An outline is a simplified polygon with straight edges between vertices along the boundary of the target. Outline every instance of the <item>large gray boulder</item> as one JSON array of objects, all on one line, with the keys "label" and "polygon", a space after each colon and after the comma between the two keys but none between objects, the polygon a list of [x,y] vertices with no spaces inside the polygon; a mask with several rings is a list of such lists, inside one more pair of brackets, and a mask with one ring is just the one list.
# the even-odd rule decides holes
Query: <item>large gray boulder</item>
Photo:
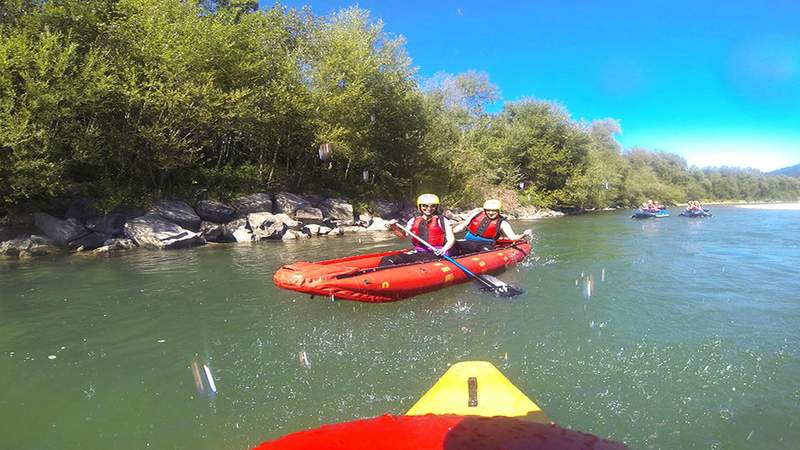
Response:
[{"label": "large gray boulder", "polygon": [[248,222],[246,217],[236,219],[224,224],[214,224],[210,222],[204,222],[200,233],[208,233],[210,237],[205,238],[214,242],[251,242],[253,239],[253,233],[248,227]]},{"label": "large gray boulder", "polygon": [[139,246],[143,247],[159,249],[185,248],[193,246],[205,244],[205,240],[198,234],[184,228],[155,214],[148,214],[127,221],[124,228],[126,236]]},{"label": "large gray boulder", "polygon": [[136,244],[130,239],[124,238],[113,238],[106,241],[103,246],[96,248],[89,253],[96,255],[104,254],[112,251],[119,250],[124,250],[136,248]]},{"label": "large gray boulder", "polygon": [[321,209],[311,206],[301,206],[294,211],[294,219],[301,222],[306,223],[317,223],[321,224],[323,221],[323,213]]},{"label": "large gray boulder", "polygon": [[280,239],[284,235],[288,228],[281,219],[270,213],[250,213],[247,218],[250,230],[252,231],[254,240],[271,239]]},{"label": "large gray boulder", "polygon": [[58,219],[45,213],[38,212],[34,214],[35,225],[51,239],[57,244],[61,246],[66,246],[69,242],[79,238],[90,232],[76,219],[72,218],[64,220]]},{"label": "large gray boulder", "polygon": [[246,217],[248,214],[258,212],[273,212],[273,206],[272,195],[268,193],[255,193],[235,199],[233,205],[236,209],[236,217]]},{"label": "large gray boulder", "polygon": [[521,207],[517,208],[512,212],[516,218],[521,219],[536,219],[556,217],[564,216],[565,214],[559,211],[555,211],[545,208],[537,208],[532,206],[530,207]]},{"label": "large gray boulder", "polygon": [[302,227],[301,231],[306,234],[310,236],[315,236],[320,234],[320,232],[321,226],[316,224],[309,224]]},{"label": "large gray boulder", "polygon": [[358,214],[358,219],[357,224],[363,225],[368,227],[372,222],[374,218],[374,217],[371,213],[367,212],[362,212]]},{"label": "large gray boulder", "polygon": [[126,221],[126,217],[124,215],[117,213],[93,217],[86,221],[85,226],[88,230],[99,233],[109,234],[113,236],[122,236],[124,233],[124,225]]},{"label": "large gray boulder", "polygon": [[203,220],[220,224],[226,223],[230,221],[234,218],[237,209],[220,202],[212,200],[203,200],[197,203],[196,208],[197,215]]},{"label": "large gray boulder", "polygon": [[46,237],[35,235],[31,235],[28,240],[29,244],[26,251],[20,253],[20,258],[28,256],[45,256],[63,253],[62,249],[58,248],[52,240]]},{"label": "large gray boulder", "polygon": [[18,237],[11,239],[5,240],[0,242],[0,257],[11,258],[15,258],[18,256],[22,242],[26,237]]},{"label": "large gray boulder", "polygon": [[312,204],[304,198],[298,195],[287,192],[281,192],[275,195],[276,211],[279,212],[284,213],[290,216],[294,216],[296,211],[300,208],[304,207],[313,208]]},{"label": "large gray boulder", "polygon": [[305,224],[299,231],[309,236],[325,235],[329,234],[332,230],[332,228],[323,225],[313,224]]},{"label": "large gray boulder", "polygon": [[225,233],[229,235],[233,236],[233,232],[243,227],[247,229],[248,223],[247,218],[245,217],[243,218],[239,218],[231,221],[225,224]]},{"label": "large gray boulder", "polygon": [[285,241],[291,240],[304,239],[311,237],[310,235],[298,230],[287,230],[283,235],[281,239]]},{"label": "large gray boulder", "polygon": [[242,226],[233,231],[233,235],[236,242],[241,243],[248,243],[253,242],[254,236],[252,232],[248,227]]},{"label": "large gray boulder", "polygon": [[105,242],[113,237],[109,234],[92,232],[75,240],[71,241],[67,245],[70,251],[76,252],[93,250],[105,245]]},{"label": "large gray boulder", "polygon": [[0,257],[11,258],[17,258],[20,252],[27,250],[29,243],[29,236],[18,236],[18,237],[0,242]]},{"label": "large gray boulder", "polygon": [[317,205],[322,212],[325,218],[332,220],[345,222],[354,220],[354,209],[352,204],[342,199],[332,198],[330,199],[325,199]]},{"label": "large gray boulder", "polygon": [[293,219],[286,214],[282,213],[274,214],[275,219],[279,220],[285,224],[289,229],[298,230],[302,228],[303,224],[298,221]]},{"label": "large gray boulder", "polygon": [[390,231],[391,229],[387,221],[379,217],[374,219],[370,225],[364,230],[368,231]]},{"label": "large gray boulder", "polygon": [[200,231],[201,220],[192,207],[183,201],[177,200],[168,200],[160,203],[150,212],[159,216],[185,229],[195,232]]},{"label": "large gray boulder", "polygon": [[[248,223],[246,218],[241,218],[222,224],[206,221],[202,222],[200,233],[207,241],[222,243],[237,242],[237,238],[234,236],[236,231],[241,228],[246,228]],[[246,240],[251,240],[251,237]]]},{"label": "large gray boulder", "polygon": [[53,240],[46,237],[35,235],[28,236],[22,235],[8,241],[0,242],[0,257],[9,258],[18,258],[22,259],[34,256],[44,256],[62,253],[63,250],[59,248]]},{"label": "large gray boulder", "polygon": [[201,227],[199,233],[206,241],[213,242],[228,242],[225,237],[225,233],[226,229],[225,224],[221,224],[204,220],[201,223]]}]

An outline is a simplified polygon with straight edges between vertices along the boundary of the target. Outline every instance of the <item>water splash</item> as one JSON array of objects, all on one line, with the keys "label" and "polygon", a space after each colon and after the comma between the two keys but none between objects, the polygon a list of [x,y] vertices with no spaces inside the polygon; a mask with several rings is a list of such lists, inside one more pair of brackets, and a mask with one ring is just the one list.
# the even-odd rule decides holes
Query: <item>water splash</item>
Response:
[{"label": "water splash", "polygon": [[307,355],[306,351],[300,351],[299,353],[298,351],[297,359],[300,364],[305,367],[309,367],[310,366],[310,362]]},{"label": "water splash", "polygon": [[198,359],[194,359],[191,363],[190,366],[196,390],[199,394],[206,394],[212,397],[218,393],[217,387],[208,363],[201,363]]},{"label": "water splash", "polygon": [[589,275],[583,277],[582,288],[582,294],[585,300],[590,300],[595,292],[595,285],[594,278],[592,274],[587,274]]}]

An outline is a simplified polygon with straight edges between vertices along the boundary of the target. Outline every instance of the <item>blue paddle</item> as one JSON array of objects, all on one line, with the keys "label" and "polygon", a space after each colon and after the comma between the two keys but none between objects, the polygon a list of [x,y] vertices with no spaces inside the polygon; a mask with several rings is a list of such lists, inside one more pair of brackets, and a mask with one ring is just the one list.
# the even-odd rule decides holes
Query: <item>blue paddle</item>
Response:
[{"label": "blue paddle", "polygon": [[[490,281],[488,277],[479,275],[474,273],[462,265],[446,254],[440,256],[460,269],[468,276],[477,280],[482,283],[485,287],[496,295],[502,297],[510,297],[522,294],[525,291],[507,284],[492,276],[494,282]],[[427,247],[432,252],[438,250],[429,243],[398,223],[393,224],[408,235],[416,239]]]}]

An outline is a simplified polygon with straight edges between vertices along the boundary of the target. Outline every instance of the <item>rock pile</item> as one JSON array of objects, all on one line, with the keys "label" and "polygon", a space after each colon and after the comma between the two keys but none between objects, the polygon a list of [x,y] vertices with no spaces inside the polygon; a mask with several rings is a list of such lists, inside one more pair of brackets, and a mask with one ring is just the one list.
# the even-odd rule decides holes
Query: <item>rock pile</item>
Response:
[{"label": "rock pile", "polygon": [[[357,211],[347,199],[303,196],[287,192],[274,193],[256,193],[235,199],[229,204],[211,200],[202,200],[193,206],[182,200],[163,201],[148,211],[122,211],[109,214],[100,214],[91,199],[83,198],[73,202],[62,219],[42,212],[33,213],[33,223],[38,231],[16,235],[0,226],[0,257],[13,258],[24,258],[62,253],[98,254],[140,247],[155,249],[184,248],[212,243],[249,243],[265,240],[273,241],[303,239],[315,236],[338,236],[347,233],[367,233],[388,231],[388,219],[406,220],[415,214],[414,208],[397,202],[385,201],[372,201],[364,211]],[[507,217],[524,219],[550,217],[563,214],[555,211],[528,208],[507,212]],[[464,220],[471,213],[446,211],[444,215],[455,221]]]}]

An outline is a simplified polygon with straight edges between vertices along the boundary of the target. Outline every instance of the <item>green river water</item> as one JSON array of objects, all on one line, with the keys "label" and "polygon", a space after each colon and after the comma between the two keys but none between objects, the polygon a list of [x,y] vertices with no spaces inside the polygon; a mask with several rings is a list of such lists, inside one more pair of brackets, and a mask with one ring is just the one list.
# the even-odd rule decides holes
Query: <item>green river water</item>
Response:
[{"label": "green river water", "polygon": [[[388,413],[401,414],[455,361],[490,360],[561,425],[625,442],[634,449],[795,449],[800,440],[800,211],[767,211],[717,207],[711,219],[670,218],[635,221],[624,211],[514,224],[535,229],[534,256],[499,277],[528,291],[521,297],[497,300],[470,283],[390,304],[367,304],[310,297],[274,288],[270,277],[280,265],[298,260],[318,260],[403,246],[391,234],[322,238],[287,243],[211,246],[179,251],[140,251],[100,258],[75,256],[25,262],[0,262],[0,440],[6,449],[245,449],[285,433],[323,424]],[[196,386],[192,366],[208,368],[219,392]]]}]

